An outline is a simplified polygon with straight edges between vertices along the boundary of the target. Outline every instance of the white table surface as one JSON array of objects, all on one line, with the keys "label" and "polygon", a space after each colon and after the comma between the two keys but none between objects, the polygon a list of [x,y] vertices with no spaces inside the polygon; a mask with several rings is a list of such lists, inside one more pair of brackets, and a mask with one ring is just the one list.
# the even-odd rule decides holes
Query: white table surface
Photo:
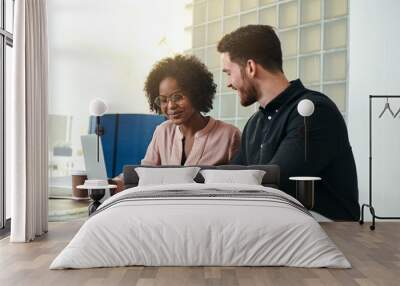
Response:
[{"label": "white table surface", "polygon": [[117,188],[117,185],[110,185],[96,186],[80,185],[78,185],[77,188],[80,189],[94,190],[97,189],[112,189]]},{"label": "white table surface", "polygon": [[304,176],[301,176],[297,177],[289,177],[290,180],[297,181],[317,181],[322,179],[319,177],[310,177]]}]

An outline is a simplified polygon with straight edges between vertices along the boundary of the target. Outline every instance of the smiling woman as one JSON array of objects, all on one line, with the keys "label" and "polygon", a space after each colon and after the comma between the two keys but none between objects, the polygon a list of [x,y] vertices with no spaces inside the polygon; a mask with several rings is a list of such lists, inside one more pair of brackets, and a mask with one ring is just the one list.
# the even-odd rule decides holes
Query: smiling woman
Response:
[{"label": "smiling woman", "polygon": [[[236,127],[202,114],[210,111],[216,88],[212,74],[207,70],[206,66],[193,56],[186,56],[178,55],[172,58],[163,59],[155,65],[147,78],[144,89],[150,105],[150,109],[166,116],[168,120],[156,129],[142,164],[153,165],[177,164],[182,165],[192,165],[196,164],[211,165],[226,164],[232,159],[236,152],[240,143],[240,131]],[[218,150],[214,147],[218,145]]]}]

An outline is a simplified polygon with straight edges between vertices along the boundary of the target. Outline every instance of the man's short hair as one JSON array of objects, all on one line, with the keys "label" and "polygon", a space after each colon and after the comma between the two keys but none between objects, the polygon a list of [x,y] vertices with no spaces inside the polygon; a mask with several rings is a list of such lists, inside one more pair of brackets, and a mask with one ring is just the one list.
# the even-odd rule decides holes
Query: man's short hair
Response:
[{"label": "man's short hair", "polygon": [[230,59],[243,67],[249,59],[253,60],[267,70],[273,72],[283,72],[282,65],[282,57],[281,44],[279,39],[271,26],[267,25],[250,25],[242,27],[224,36],[220,41],[217,48],[220,53],[229,53]]}]

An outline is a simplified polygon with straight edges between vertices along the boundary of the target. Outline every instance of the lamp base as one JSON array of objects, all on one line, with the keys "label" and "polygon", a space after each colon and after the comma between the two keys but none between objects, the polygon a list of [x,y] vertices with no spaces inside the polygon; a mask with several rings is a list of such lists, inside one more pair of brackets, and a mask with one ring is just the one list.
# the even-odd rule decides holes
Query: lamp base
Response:
[{"label": "lamp base", "polygon": [[97,210],[97,209],[101,204],[100,200],[104,197],[105,193],[105,189],[89,189],[90,198],[94,201],[88,206],[89,216]]},{"label": "lamp base", "polygon": [[308,210],[310,210],[314,207],[315,201],[314,187],[315,181],[320,180],[322,179],[319,177],[290,177],[289,179],[296,182],[296,199],[302,203]]},{"label": "lamp base", "polygon": [[314,181],[296,181],[296,197],[306,208],[310,210],[314,207]]}]

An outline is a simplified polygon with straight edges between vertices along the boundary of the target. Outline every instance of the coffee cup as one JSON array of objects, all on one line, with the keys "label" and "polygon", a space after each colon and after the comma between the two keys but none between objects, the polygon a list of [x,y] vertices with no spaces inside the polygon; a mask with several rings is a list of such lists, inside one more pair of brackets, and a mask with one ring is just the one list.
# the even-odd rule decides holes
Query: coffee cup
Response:
[{"label": "coffee cup", "polygon": [[88,191],[85,189],[78,189],[77,186],[82,185],[84,184],[86,179],[87,179],[87,175],[85,171],[77,170],[71,172],[72,184],[72,195],[73,199],[81,200],[84,199],[88,199]]}]

